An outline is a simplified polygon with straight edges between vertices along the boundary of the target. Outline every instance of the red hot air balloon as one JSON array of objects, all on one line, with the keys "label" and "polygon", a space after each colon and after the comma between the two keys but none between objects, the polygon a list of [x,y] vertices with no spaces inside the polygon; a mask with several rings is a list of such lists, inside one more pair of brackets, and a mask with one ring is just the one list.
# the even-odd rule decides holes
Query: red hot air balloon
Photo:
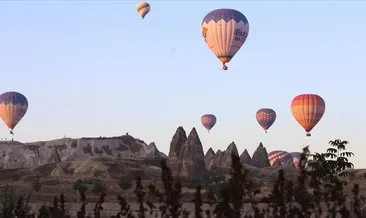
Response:
[{"label": "red hot air balloon", "polygon": [[269,153],[268,154],[268,159],[271,165],[272,166],[279,165],[281,166],[291,161],[291,162],[293,161],[292,157],[289,152],[278,150],[274,151],[273,151]]},{"label": "red hot air balloon", "polygon": [[210,129],[212,129],[216,122],[216,117],[212,114],[204,114],[201,118],[201,122],[204,127],[208,130],[209,133]]},{"label": "red hot air balloon", "polygon": [[267,131],[275,121],[276,119],[276,113],[273,109],[267,108],[261,108],[263,109],[259,109],[256,113],[256,119],[257,121],[260,125],[265,131],[266,134],[267,132]]},{"label": "red hot air balloon", "polygon": [[325,102],[319,95],[313,94],[303,94],[296,96],[292,101],[291,106],[291,110],[294,117],[299,124],[304,128],[307,133],[306,136],[311,136],[310,131],[315,127],[322,117],[325,111]]}]

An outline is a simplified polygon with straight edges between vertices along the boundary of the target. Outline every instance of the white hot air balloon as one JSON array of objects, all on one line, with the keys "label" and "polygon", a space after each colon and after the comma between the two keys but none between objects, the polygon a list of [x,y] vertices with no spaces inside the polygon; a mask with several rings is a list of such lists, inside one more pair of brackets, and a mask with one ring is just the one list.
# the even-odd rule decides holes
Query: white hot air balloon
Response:
[{"label": "white hot air balloon", "polygon": [[223,65],[223,69],[227,70],[226,62],[228,64],[242,46],[246,40],[249,32],[249,25],[248,21],[244,15],[240,12],[236,10],[232,9],[218,9],[210,12],[204,17],[201,26],[201,31],[205,41],[208,46],[211,50],[217,57]]}]

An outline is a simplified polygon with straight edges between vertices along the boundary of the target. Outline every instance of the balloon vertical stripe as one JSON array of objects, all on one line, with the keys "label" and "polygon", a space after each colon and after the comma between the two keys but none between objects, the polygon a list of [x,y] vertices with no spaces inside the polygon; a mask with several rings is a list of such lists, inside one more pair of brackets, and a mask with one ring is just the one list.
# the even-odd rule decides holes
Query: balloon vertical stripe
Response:
[{"label": "balloon vertical stripe", "polygon": [[272,167],[274,165],[276,161],[279,161],[281,165],[285,163],[290,160],[292,161],[292,157],[288,152],[284,151],[273,151],[268,154],[268,159]]},{"label": "balloon vertical stripe", "polygon": [[305,130],[308,134],[306,135],[310,136],[310,131],[315,127],[322,117],[325,111],[325,102],[319,95],[313,94],[303,94],[296,96],[292,101],[291,106],[291,110],[293,115],[296,120]]}]

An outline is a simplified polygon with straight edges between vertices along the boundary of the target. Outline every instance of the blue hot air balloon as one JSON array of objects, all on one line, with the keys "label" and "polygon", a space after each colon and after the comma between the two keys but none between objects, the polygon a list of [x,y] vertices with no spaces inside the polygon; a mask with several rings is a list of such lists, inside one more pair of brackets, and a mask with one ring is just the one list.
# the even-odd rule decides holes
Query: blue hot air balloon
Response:
[{"label": "blue hot air balloon", "polygon": [[226,62],[228,64],[242,46],[246,40],[249,32],[249,24],[247,18],[240,12],[236,10],[232,9],[217,9],[208,13],[203,19],[201,26],[201,30],[204,40],[213,53],[214,53],[223,65],[223,69],[227,70]]}]

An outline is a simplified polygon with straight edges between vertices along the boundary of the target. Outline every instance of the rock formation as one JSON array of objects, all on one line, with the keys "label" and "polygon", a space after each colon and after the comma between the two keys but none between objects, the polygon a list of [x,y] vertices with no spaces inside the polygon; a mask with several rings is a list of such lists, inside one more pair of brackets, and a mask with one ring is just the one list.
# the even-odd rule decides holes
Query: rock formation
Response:
[{"label": "rock formation", "polygon": [[170,168],[172,172],[173,176],[179,176],[182,165],[182,159],[180,156],[182,149],[183,145],[186,143],[187,139],[186,133],[182,126],[178,127],[174,135],[170,144],[170,148],[167,163]]},{"label": "rock formation", "polygon": [[245,164],[250,165],[251,163],[251,158],[247,150],[246,148],[240,156],[240,160],[242,164]]},{"label": "rock formation", "polygon": [[166,155],[159,152],[156,146],[151,145],[150,147],[143,141],[135,138],[129,135],[115,137],[83,138],[76,139],[66,138],[48,141],[33,142],[24,144],[16,141],[0,141],[0,168],[10,169],[19,168],[32,168],[46,164],[58,163],[96,156],[106,156],[128,158],[144,158],[145,155],[150,156],[152,155],[148,153],[153,149],[154,156],[166,157]]},{"label": "rock formation", "polygon": [[208,148],[210,149],[206,152],[204,159],[205,157],[205,164],[207,169],[209,169],[210,164],[215,157],[215,153],[213,149],[212,148]]},{"label": "rock formation", "polygon": [[216,169],[221,168],[221,164],[224,156],[225,155],[225,151],[221,151],[220,149],[218,150],[217,151],[215,155],[209,163],[207,167],[208,170],[212,170]]},{"label": "rock formation", "polygon": [[232,154],[239,157],[238,151],[236,146],[234,142],[232,142],[227,148],[224,153],[223,157],[220,164],[220,168],[229,169],[231,169],[232,158],[231,157]]},{"label": "rock formation", "polygon": [[253,154],[250,165],[260,168],[269,167],[270,165],[270,163],[268,159],[268,154],[266,150],[266,148],[264,148],[262,143],[260,142],[259,146]]},{"label": "rock formation", "polygon": [[163,153],[159,151],[154,142],[150,143],[147,147],[144,157],[149,158],[167,158],[167,156]]},{"label": "rock formation", "polygon": [[233,154],[239,157],[237,148],[234,142],[232,142],[227,148],[227,149],[223,151],[219,150],[211,157],[206,154],[205,160],[207,169],[213,171],[226,171],[230,169],[231,169],[231,154]]},{"label": "rock formation", "polygon": [[203,149],[202,145],[195,128],[193,128],[188,136],[188,137],[182,148],[178,159],[181,160],[182,166],[181,164],[180,176],[187,179],[194,180],[202,180],[204,176],[205,176],[207,172],[205,162]]}]

